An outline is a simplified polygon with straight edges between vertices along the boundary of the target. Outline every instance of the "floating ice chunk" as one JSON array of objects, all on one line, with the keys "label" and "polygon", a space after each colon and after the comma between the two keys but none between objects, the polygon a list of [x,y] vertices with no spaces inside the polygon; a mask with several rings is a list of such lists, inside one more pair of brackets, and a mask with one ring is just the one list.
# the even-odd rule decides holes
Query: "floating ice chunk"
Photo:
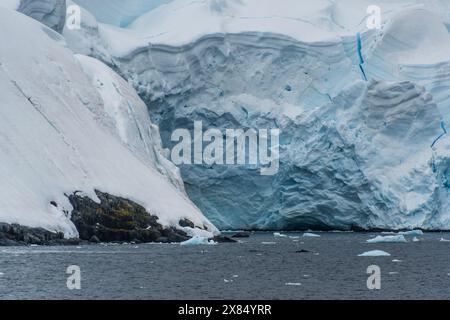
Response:
[{"label": "floating ice chunk", "polygon": [[384,251],[378,250],[374,250],[366,252],[365,252],[357,256],[362,257],[377,257],[386,256],[390,256],[390,254]]},{"label": "floating ice chunk", "polygon": [[399,274],[399,272],[389,272],[389,275],[395,275]]},{"label": "floating ice chunk", "polygon": [[276,233],[273,233],[274,237],[285,238],[287,238],[287,235],[282,234],[278,232],[274,232]]},{"label": "floating ice chunk", "polygon": [[407,241],[403,235],[398,235],[396,236],[378,236],[372,239],[367,240],[367,243],[403,243],[407,242]]},{"label": "floating ice chunk", "polygon": [[312,233],[305,233],[304,232],[303,237],[321,237],[320,235]]},{"label": "floating ice chunk", "polygon": [[284,284],[287,286],[301,286],[301,283],[297,283],[289,282]]},{"label": "floating ice chunk", "polygon": [[181,243],[179,244],[183,246],[204,245],[216,245],[217,243],[212,240],[209,240],[208,238],[200,236],[194,236],[194,237],[188,240]]},{"label": "floating ice chunk", "polygon": [[263,245],[274,245],[277,243],[275,242],[262,242]]},{"label": "floating ice chunk", "polygon": [[233,280],[224,279],[224,282],[227,283],[233,282]]},{"label": "floating ice chunk", "polygon": [[413,230],[411,231],[401,232],[397,233],[400,235],[411,236],[422,236],[424,234],[422,230]]},{"label": "floating ice chunk", "polygon": [[412,241],[414,242],[418,242],[421,240],[419,238],[415,237],[414,237]]},{"label": "floating ice chunk", "polygon": [[450,240],[443,238],[442,239],[441,237],[440,242],[450,242]]},{"label": "floating ice chunk", "polygon": [[394,259],[393,258],[392,262],[402,262],[402,260]]},{"label": "floating ice chunk", "polygon": [[290,239],[298,239],[301,237],[297,236],[289,236]]}]

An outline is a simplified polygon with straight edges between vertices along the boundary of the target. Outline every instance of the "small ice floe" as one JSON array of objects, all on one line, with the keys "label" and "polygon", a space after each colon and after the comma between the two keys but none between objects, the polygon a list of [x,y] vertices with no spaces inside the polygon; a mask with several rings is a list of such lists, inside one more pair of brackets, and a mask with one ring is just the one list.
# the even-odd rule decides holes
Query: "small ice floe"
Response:
[{"label": "small ice floe", "polygon": [[400,235],[411,236],[420,236],[424,235],[424,232],[421,230],[413,230],[409,231],[406,231],[397,233]]},{"label": "small ice floe", "polygon": [[442,239],[441,237],[440,242],[450,242],[450,240],[443,238]]},{"label": "small ice floe", "polygon": [[389,275],[395,275],[399,274],[399,272],[389,272]]},{"label": "small ice floe", "polygon": [[208,238],[196,235],[192,238],[186,241],[180,243],[181,246],[186,246],[205,245],[216,245],[217,243],[212,240],[209,240]]},{"label": "small ice floe", "polygon": [[277,232],[273,233],[274,238],[275,237],[282,238],[286,238],[289,236],[279,233],[280,232]]},{"label": "small ice floe", "polygon": [[2,272],[0,272],[0,276],[3,276],[5,274]]},{"label": "small ice floe", "polygon": [[290,239],[300,239],[300,237],[298,236],[289,236]]},{"label": "small ice floe", "polygon": [[303,234],[303,237],[321,237],[320,235],[312,233],[307,232]]},{"label": "small ice floe", "polygon": [[274,245],[277,243],[275,242],[262,242],[263,245]]},{"label": "small ice floe", "polygon": [[306,274],[302,276],[305,278],[309,278],[310,276],[311,275],[306,275]]},{"label": "small ice floe", "polygon": [[403,235],[398,235],[394,236],[378,236],[372,239],[367,240],[367,243],[406,243],[407,241]]},{"label": "small ice floe", "polygon": [[418,242],[421,240],[419,238],[415,237],[411,240],[414,242]]},{"label": "small ice floe", "polygon": [[234,281],[232,280],[224,279],[225,284],[226,283],[230,283]]},{"label": "small ice floe", "polygon": [[402,260],[394,259],[391,261],[397,263],[402,262]]},{"label": "small ice floe", "polygon": [[285,283],[286,286],[301,286],[301,283],[287,282],[289,283]]},{"label": "small ice floe", "polygon": [[380,250],[374,250],[366,252],[365,252],[357,256],[362,257],[377,257],[386,256],[390,256],[390,254],[384,251]]},{"label": "small ice floe", "polygon": [[236,278],[240,277],[238,276],[240,275],[234,275],[231,277]]},{"label": "small ice floe", "polygon": [[321,254],[319,253],[314,253],[315,256],[319,256]]}]

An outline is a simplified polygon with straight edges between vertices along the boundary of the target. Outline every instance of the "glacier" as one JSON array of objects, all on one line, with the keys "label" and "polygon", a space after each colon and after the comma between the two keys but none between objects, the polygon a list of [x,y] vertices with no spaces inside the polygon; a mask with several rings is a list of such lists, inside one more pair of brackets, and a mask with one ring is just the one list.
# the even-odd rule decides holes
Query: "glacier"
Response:
[{"label": "glacier", "polygon": [[[164,226],[179,228],[191,236],[200,235],[210,237],[219,232],[188,198],[183,189],[178,169],[165,158],[157,127],[150,121],[146,107],[131,86],[102,62],[86,56],[76,55],[67,48],[65,40],[59,33],[43,24],[9,8],[0,7],[0,37],[7,45],[0,46],[0,142],[1,178],[0,222],[39,228],[62,233],[68,238],[77,237],[78,233],[70,218],[72,207],[67,196],[77,192],[99,202],[96,194],[97,190],[128,199],[141,205],[150,213],[158,217],[158,222]],[[188,219],[193,225],[180,225],[180,220]]]},{"label": "glacier", "polygon": [[[81,30],[63,29],[61,41],[72,51],[95,91],[100,107],[90,108],[118,141],[135,157],[162,176],[187,201],[191,200],[218,229],[239,230],[321,230],[420,229],[433,230],[450,229],[449,198],[450,141],[447,132],[450,110],[450,18],[450,1],[389,0],[281,0],[206,0],[200,1],[174,0],[163,4],[131,0],[128,12],[121,9],[126,2],[109,6],[96,0],[83,5]],[[202,121],[204,129],[280,129],[280,170],[275,176],[261,176],[256,166],[182,165],[176,168],[167,160],[167,149],[172,148],[171,133],[178,128],[193,130],[194,121]],[[382,9],[381,29],[367,29],[366,22],[368,5],[379,5]],[[65,4],[83,4],[82,0],[69,1]],[[142,134],[142,127],[152,128]]]}]

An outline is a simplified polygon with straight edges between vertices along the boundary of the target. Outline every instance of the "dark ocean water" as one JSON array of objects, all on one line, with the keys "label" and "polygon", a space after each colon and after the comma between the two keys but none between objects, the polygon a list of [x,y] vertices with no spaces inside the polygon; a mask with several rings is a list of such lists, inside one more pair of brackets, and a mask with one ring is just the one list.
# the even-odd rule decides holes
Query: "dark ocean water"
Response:
[{"label": "dark ocean water", "polygon": [[[356,233],[320,233],[320,238],[302,237],[302,233],[285,233],[293,238],[276,238],[270,233],[257,233],[237,244],[185,247],[176,244],[116,245],[104,245],[73,247],[16,247],[0,248],[0,298],[5,299],[216,299],[389,299],[425,299],[450,298],[450,242],[441,242],[441,238],[450,239],[450,233],[429,233],[419,237],[420,241],[403,243],[367,244],[366,240],[378,234]],[[69,290],[66,285],[67,279],[66,269],[70,265],[79,265],[81,272],[81,290]],[[381,270],[381,290],[371,290],[367,288],[367,268],[371,265],[378,265]],[[360,253],[377,249],[389,252],[391,257],[358,257]],[[302,249],[310,251],[309,253],[297,253]]]}]

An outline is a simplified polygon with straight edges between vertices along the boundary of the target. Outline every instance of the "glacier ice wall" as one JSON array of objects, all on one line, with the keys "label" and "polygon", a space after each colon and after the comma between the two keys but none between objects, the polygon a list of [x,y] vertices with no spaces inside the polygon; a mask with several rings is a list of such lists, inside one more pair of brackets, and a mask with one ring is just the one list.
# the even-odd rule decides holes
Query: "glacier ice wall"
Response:
[{"label": "glacier ice wall", "polygon": [[[132,83],[149,108],[152,120],[159,125],[164,146],[171,147],[170,134],[177,128],[192,129],[194,121],[201,120],[205,128],[234,129],[280,128],[281,132],[280,172],[273,177],[260,175],[258,168],[250,166],[181,166],[181,173],[189,196],[215,224],[224,229],[299,229],[314,228],[333,229],[408,228],[449,229],[448,200],[448,141],[446,125],[449,112],[448,89],[448,20],[444,13],[449,1],[395,1],[297,1],[285,0],[275,7],[271,1],[212,1],[194,2],[175,0],[170,4],[144,14],[124,30],[99,23],[93,38],[100,38],[103,46],[94,49],[92,55],[101,56],[100,51],[108,52],[109,63]],[[368,4],[380,4],[387,10],[381,30],[367,30],[364,25]]]}]

